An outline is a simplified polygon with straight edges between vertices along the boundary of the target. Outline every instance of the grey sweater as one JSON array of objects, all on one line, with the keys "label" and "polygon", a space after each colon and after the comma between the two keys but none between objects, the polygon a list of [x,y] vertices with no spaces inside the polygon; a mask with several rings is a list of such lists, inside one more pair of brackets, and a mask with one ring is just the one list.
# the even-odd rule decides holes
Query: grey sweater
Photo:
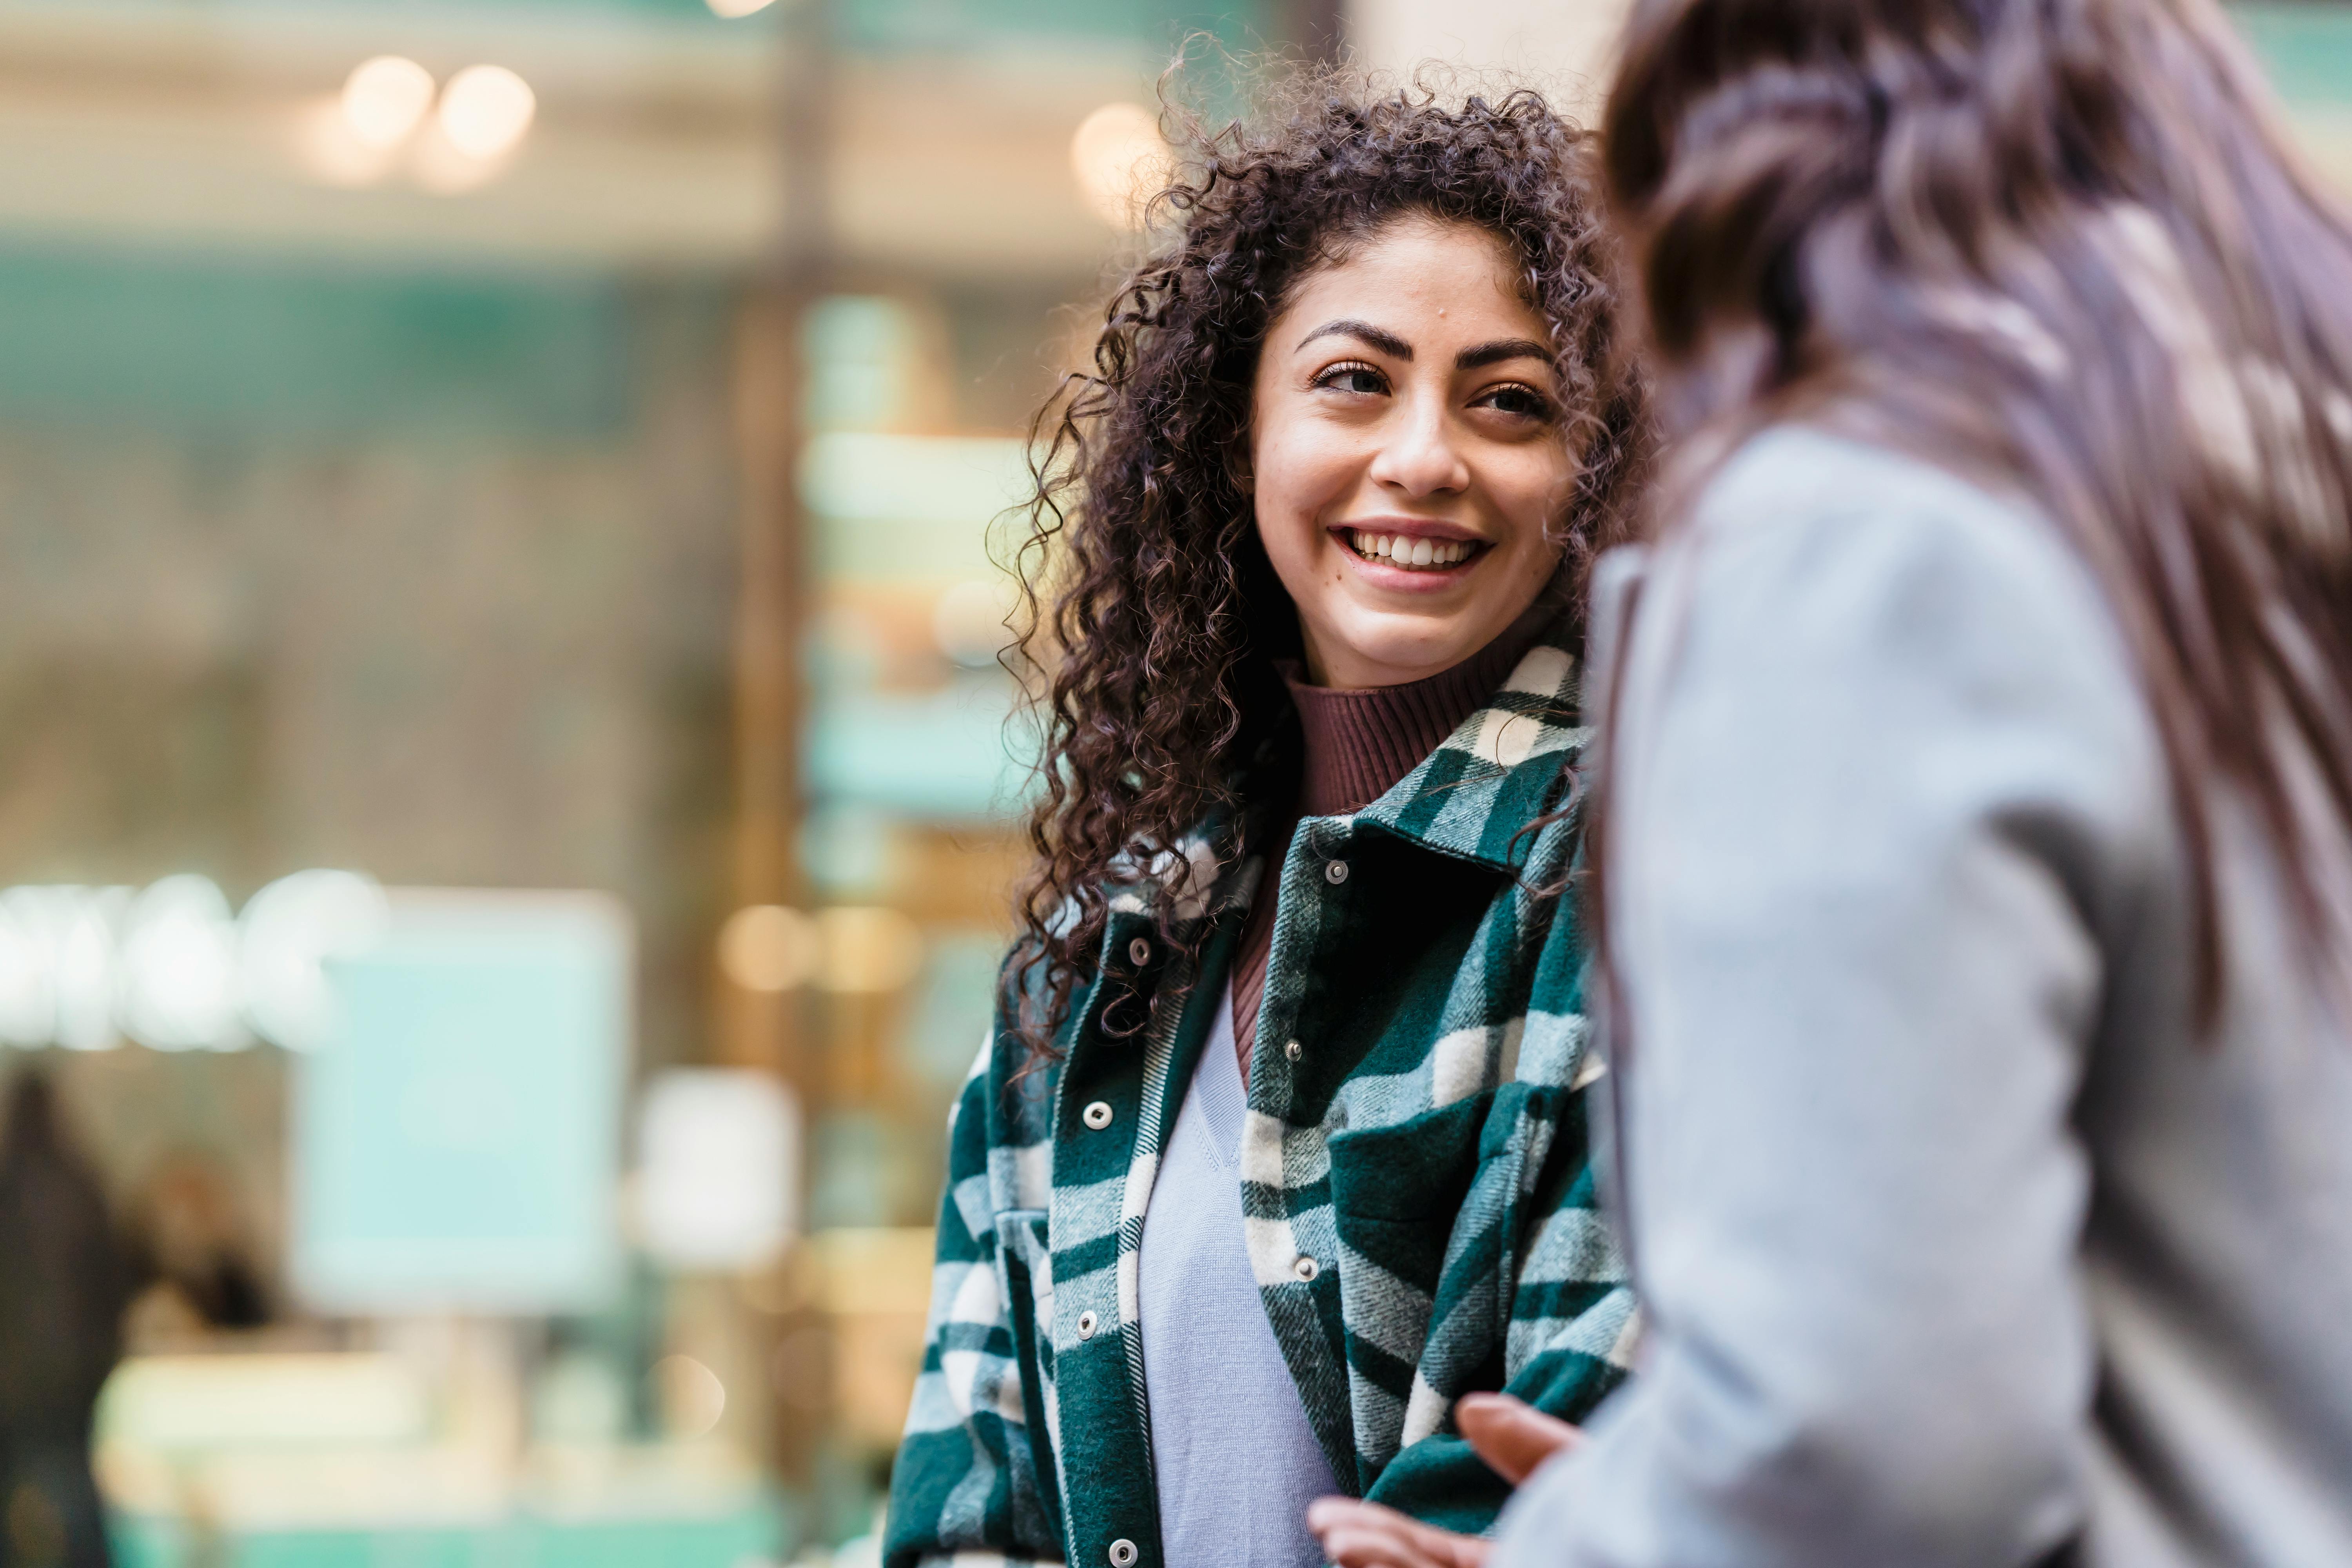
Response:
[{"label": "grey sweater", "polygon": [[[2228,972],[2219,1028],[2201,1041],[2191,1026],[2191,931],[2185,857],[2150,717],[2104,600],[2045,521],[1930,467],[1816,433],[1784,427],[1753,440],[1712,481],[1692,526],[1657,552],[1623,672],[1611,884],[1630,1046],[1612,1081],[1622,1205],[1649,1325],[1638,1377],[1595,1420],[1593,1442],[1535,1477],[1505,1518],[1496,1568],[1981,1568],[2032,1563],[2072,1542],[2099,1568],[2202,1563],[2352,1565],[2352,1037],[2310,978],[2272,859],[2230,793],[2217,784]],[[2334,835],[2314,862],[2330,896],[2352,900],[2352,854]]]}]

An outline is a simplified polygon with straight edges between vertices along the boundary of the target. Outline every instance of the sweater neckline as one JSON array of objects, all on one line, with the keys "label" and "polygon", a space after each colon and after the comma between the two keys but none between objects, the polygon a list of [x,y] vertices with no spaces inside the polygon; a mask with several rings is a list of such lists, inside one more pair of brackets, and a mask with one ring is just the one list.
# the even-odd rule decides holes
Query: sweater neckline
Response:
[{"label": "sweater neckline", "polygon": [[1297,660],[1277,662],[1300,721],[1304,752],[1298,808],[1303,816],[1341,815],[1360,810],[1393,788],[1485,704],[1553,618],[1548,605],[1531,609],[1477,653],[1436,675],[1396,686],[1365,689],[1326,688],[1309,684]]}]

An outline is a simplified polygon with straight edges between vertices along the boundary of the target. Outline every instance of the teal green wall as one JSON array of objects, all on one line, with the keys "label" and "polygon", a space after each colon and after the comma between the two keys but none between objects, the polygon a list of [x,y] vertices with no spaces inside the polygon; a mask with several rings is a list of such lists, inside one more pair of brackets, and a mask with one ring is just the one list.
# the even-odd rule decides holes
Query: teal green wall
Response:
[{"label": "teal green wall", "polygon": [[627,288],[614,276],[555,272],[446,274],[253,259],[195,258],[134,252],[18,248],[0,251],[0,424],[47,428],[145,429],[223,436],[324,437],[601,437],[627,425],[631,375]]}]

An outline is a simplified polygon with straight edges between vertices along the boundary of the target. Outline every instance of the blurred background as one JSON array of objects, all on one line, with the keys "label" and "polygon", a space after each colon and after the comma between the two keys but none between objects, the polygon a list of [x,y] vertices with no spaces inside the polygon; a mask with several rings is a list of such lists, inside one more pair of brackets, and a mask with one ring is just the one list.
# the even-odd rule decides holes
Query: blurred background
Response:
[{"label": "blurred background", "polygon": [[[1152,82],[1188,37],[1213,103],[1236,90],[1216,52],[1508,68],[1584,104],[1622,0],[0,0],[0,1563],[92,1563],[100,1506],[116,1560],[142,1567],[865,1563],[919,1352],[945,1109],[983,1038],[1028,761],[998,651],[1011,602],[999,514],[1021,496],[1026,419],[1084,345],[1159,160]],[[2352,176],[2352,8],[2238,8],[2328,178]]]}]

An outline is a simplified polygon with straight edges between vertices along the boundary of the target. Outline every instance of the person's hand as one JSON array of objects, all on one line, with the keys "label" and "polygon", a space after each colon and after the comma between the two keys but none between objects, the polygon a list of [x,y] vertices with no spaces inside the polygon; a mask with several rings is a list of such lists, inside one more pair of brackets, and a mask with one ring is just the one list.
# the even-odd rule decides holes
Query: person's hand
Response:
[{"label": "person's hand", "polygon": [[1306,1517],[1309,1527],[1319,1538],[1327,1563],[1341,1568],[1482,1568],[1493,1543],[1480,1537],[1457,1534],[1424,1525],[1392,1509],[1345,1498],[1328,1497],[1310,1504]]},{"label": "person's hand", "polygon": [[1571,1448],[1582,1442],[1581,1430],[1514,1397],[1496,1393],[1475,1393],[1463,1396],[1454,1410],[1457,1426],[1479,1458],[1515,1487],[1553,1456]]},{"label": "person's hand", "polygon": [[[1485,1539],[1441,1531],[1383,1506],[1341,1498],[1325,1498],[1309,1506],[1307,1522],[1321,1542],[1327,1561],[1339,1568],[1482,1568],[1492,1544]],[[1581,1442],[1580,1430],[1508,1395],[1484,1393],[1465,1395],[1455,1407],[1456,1424],[1478,1458],[1516,1486],[1549,1458]]]}]

